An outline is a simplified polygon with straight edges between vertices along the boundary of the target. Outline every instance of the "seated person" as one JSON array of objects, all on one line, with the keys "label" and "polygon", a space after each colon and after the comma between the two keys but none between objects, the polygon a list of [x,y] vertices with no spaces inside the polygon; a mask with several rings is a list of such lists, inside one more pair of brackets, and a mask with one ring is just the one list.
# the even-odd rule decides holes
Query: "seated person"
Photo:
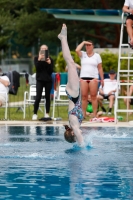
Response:
[{"label": "seated person", "polygon": [[6,94],[4,93],[8,93],[9,89],[8,87],[10,84],[9,78],[7,76],[3,75],[1,68],[0,70],[0,105],[1,107],[4,103],[5,105],[6,99]]},{"label": "seated person", "polygon": [[110,78],[108,79],[104,79],[104,85],[103,89],[102,86],[100,86],[99,91],[99,95],[97,96],[98,102],[100,106],[101,107],[103,112],[106,113],[106,109],[104,108],[102,103],[103,99],[105,99],[109,100],[109,106],[108,115],[111,115],[112,109],[114,102],[115,98],[115,94],[117,87],[117,82],[115,78],[116,76],[116,72],[114,70],[110,70],[109,75]]},{"label": "seated person", "polygon": [[[131,109],[131,107],[129,106],[133,105],[133,97],[132,99],[126,98],[124,98],[124,102],[126,106],[127,104],[127,109]],[[133,94],[133,85],[131,85],[129,89],[129,93],[128,95],[126,90],[125,93],[127,96],[132,96]],[[128,113],[131,114],[132,114],[132,112]]]}]

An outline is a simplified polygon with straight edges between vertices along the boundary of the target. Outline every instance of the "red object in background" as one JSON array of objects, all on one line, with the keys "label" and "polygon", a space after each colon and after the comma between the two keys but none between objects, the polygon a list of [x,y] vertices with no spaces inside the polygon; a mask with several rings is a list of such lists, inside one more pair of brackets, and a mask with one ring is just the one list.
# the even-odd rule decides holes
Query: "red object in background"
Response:
[{"label": "red object in background", "polygon": [[60,82],[61,76],[60,78],[60,73],[56,73],[55,78],[54,87],[55,91],[56,89],[57,91],[60,84]]},{"label": "red object in background", "polygon": [[95,122],[115,122],[115,118],[113,117],[98,117],[100,118],[96,118],[90,119],[90,121]]},{"label": "red object in background", "polygon": [[58,82],[59,84],[60,80],[60,73],[57,73],[56,76],[56,82]]}]

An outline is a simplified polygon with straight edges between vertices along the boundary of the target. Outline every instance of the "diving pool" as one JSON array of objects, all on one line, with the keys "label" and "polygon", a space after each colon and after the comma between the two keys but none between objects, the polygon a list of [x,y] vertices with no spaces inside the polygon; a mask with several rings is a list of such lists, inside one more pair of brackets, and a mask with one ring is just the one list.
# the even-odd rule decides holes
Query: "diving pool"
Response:
[{"label": "diving pool", "polygon": [[86,144],[86,148],[80,148],[75,144],[71,144],[64,141],[63,132],[64,134],[64,127],[58,126],[0,126],[0,199],[9,200],[39,200],[43,199],[50,200],[93,200],[98,199],[103,200],[118,199],[122,200],[133,199],[133,127],[116,127],[82,127],[82,129]]}]

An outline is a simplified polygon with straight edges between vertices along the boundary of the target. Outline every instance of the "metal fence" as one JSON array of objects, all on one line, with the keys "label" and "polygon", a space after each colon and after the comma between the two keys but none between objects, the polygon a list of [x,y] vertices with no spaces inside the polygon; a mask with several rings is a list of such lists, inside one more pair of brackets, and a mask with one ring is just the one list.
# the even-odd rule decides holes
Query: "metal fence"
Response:
[{"label": "metal fence", "polygon": [[17,58],[15,59],[2,59],[0,65],[1,70],[2,68],[3,73],[7,73],[6,72],[15,70],[21,73],[24,72],[32,73],[34,65],[33,60],[32,58],[21,58],[17,59]]}]

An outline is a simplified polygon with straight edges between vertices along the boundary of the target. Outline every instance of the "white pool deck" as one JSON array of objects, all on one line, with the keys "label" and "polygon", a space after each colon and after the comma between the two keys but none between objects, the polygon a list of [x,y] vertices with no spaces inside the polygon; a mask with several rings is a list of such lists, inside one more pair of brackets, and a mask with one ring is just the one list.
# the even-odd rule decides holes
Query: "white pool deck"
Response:
[{"label": "white pool deck", "polygon": [[[68,124],[68,121],[53,121],[53,120],[45,122],[46,121],[14,121],[16,120],[12,121],[6,121],[2,120],[4,121],[0,121],[0,126],[6,126],[4,125],[9,126],[39,126],[37,125],[42,126],[63,126],[64,124]],[[82,121],[81,127],[133,127],[133,121],[125,122],[116,122],[118,123],[112,122],[90,122],[84,121],[83,123]]]}]

